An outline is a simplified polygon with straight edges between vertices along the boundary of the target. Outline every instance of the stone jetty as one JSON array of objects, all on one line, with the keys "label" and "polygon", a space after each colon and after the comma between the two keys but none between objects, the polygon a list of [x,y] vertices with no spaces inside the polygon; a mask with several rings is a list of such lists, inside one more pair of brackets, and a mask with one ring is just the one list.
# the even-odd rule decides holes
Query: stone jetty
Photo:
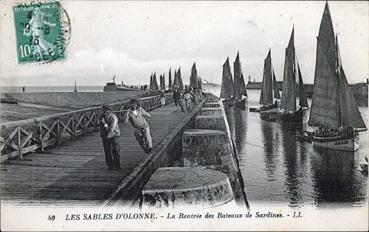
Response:
[{"label": "stone jetty", "polygon": [[225,115],[224,108],[221,101],[215,98],[204,103],[195,116],[193,128],[186,129],[182,134],[182,142],[181,165],[178,167],[166,167],[158,168],[154,174],[152,175],[142,191],[142,205],[145,207],[170,207],[179,205],[189,207],[217,207],[223,204],[230,204],[234,201],[238,205],[248,206],[242,178],[239,171],[236,154],[230,134],[228,123]]}]

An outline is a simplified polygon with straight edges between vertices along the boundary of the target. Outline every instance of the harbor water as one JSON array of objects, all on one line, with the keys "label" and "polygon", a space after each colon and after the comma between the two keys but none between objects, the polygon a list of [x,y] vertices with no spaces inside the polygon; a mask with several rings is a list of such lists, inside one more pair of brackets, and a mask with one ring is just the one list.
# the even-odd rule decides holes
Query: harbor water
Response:
[{"label": "harbor water", "polygon": [[[302,139],[302,130],[308,130],[312,132],[313,128],[308,127],[307,123],[310,111],[306,112],[303,127],[261,120],[259,113],[249,112],[248,107],[257,107],[261,90],[248,90],[248,104],[245,110],[241,110],[235,107],[226,107],[226,113],[232,135],[238,154],[240,168],[245,184],[247,197],[251,207],[256,204],[265,204],[295,208],[310,207],[314,208],[339,207],[360,207],[367,204],[368,174],[361,172],[360,163],[364,162],[364,157],[368,155],[368,131],[360,133],[359,150],[355,152],[349,152],[317,149],[313,144]],[[368,117],[367,107],[358,107],[367,126]],[[219,96],[220,88],[211,88],[206,90]],[[310,106],[312,99],[308,99]]]}]

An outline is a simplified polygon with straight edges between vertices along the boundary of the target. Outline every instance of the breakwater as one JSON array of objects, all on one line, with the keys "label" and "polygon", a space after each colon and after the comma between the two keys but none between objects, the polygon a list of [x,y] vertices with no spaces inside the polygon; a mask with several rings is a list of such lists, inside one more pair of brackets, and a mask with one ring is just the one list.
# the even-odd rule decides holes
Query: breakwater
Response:
[{"label": "breakwater", "polygon": [[[191,117],[188,121],[186,126],[176,134],[177,140],[176,155],[172,156],[171,153],[157,154],[159,161],[161,156],[164,162],[158,162],[158,167],[151,175],[146,177],[147,182],[143,187],[140,198],[140,205],[144,208],[156,208],[186,206],[193,206],[206,208],[209,207],[218,207],[224,205],[239,205],[248,206],[246,195],[244,189],[242,177],[239,171],[237,158],[233,143],[230,135],[228,123],[224,112],[224,108],[220,100],[212,95],[208,95],[206,100],[198,106]],[[176,157],[175,165],[165,162],[167,156]],[[181,143],[178,143],[178,138],[181,138]]]}]

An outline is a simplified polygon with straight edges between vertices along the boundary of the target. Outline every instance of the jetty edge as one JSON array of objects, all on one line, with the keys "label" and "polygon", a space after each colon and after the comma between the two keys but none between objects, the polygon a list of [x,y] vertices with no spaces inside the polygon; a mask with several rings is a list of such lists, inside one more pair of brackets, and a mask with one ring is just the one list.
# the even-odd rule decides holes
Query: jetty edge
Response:
[{"label": "jetty edge", "polygon": [[117,205],[138,206],[144,209],[161,208],[186,207],[206,208],[235,205],[249,208],[242,176],[239,169],[236,151],[231,136],[223,105],[219,98],[209,94],[205,94],[203,99],[181,123],[154,149],[152,153],[141,162],[116,188],[109,198],[101,202],[104,205]]}]

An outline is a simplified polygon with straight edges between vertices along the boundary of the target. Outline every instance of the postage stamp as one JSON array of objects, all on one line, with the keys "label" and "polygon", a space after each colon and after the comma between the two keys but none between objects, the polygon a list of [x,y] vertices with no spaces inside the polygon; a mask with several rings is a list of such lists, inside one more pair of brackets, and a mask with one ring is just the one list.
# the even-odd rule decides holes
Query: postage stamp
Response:
[{"label": "postage stamp", "polygon": [[51,2],[23,4],[19,4],[13,7],[16,38],[16,49],[18,61],[19,64],[28,63],[46,63],[59,60],[64,60],[66,55],[65,52],[70,35],[70,27],[69,18],[59,2],[55,1],[56,2]]}]

